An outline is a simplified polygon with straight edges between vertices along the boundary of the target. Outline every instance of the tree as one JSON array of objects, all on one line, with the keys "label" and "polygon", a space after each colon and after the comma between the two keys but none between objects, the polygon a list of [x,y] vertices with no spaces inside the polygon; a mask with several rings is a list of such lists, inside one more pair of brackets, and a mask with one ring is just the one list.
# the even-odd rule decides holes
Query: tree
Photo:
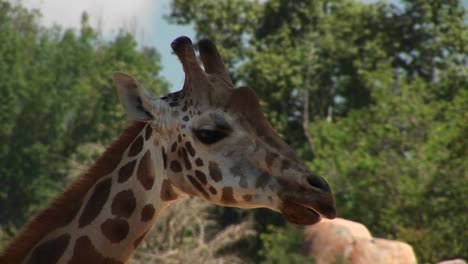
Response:
[{"label": "tree", "polygon": [[68,161],[84,144],[107,144],[118,135],[127,122],[123,112],[120,108],[115,95],[111,77],[112,72],[116,70],[125,71],[136,75],[158,94],[167,92],[167,83],[159,77],[160,68],[159,55],[153,48],[138,48],[135,40],[130,34],[121,31],[115,39],[109,42],[103,40],[88,23],[88,16],[84,13],[82,17],[82,26],[79,32],[69,29],[64,30],[58,27],[46,28],[38,26],[38,11],[28,11],[20,5],[13,5],[6,1],[0,1],[0,80],[0,108],[0,185],[5,187],[0,190],[0,226],[12,234],[38,209],[53,196],[63,189],[68,180],[66,176],[69,169]]}]

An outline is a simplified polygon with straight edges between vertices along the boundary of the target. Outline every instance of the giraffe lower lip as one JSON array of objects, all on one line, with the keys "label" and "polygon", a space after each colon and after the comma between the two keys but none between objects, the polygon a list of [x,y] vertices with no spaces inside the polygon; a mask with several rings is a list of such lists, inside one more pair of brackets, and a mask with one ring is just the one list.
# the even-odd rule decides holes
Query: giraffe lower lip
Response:
[{"label": "giraffe lower lip", "polygon": [[299,226],[303,226],[315,224],[321,220],[320,214],[313,210],[291,201],[285,200],[282,207],[281,212],[286,218],[290,223]]}]

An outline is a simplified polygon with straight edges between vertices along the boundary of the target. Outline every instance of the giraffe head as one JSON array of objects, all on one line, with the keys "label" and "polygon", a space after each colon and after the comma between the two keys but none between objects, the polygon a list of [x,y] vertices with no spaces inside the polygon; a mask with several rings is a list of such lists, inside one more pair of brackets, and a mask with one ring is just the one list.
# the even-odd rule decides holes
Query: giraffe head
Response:
[{"label": "giraffe head", "polygon": [[282,213],[292,223],[298,225],[308,225],[319,221],[321,217],[334,218],[336,213],[333,196],[326,181],[309,170],[293,151],[275,132],[263,114],[256,96],[251,89],[244,87],[235,89],[215,45],[210,40],[201,40],[198,44],[204,71],[199,65],[190,39],[186,37],[179,37],[170,46],[181,61],[185,74],[185,82],[182,90],[160,98],[155,97],[133,78],[123,73],[115,73],[114,78],[119,96],[129,116],[136,120],[148,123],[152,131],[151,147],[161,152],[165,171],[163,188],[170,189],[171,193],[163,189],[162,194],[174,199],[182,194],[194,195],[220,205],[247,208],[266,207]]}]

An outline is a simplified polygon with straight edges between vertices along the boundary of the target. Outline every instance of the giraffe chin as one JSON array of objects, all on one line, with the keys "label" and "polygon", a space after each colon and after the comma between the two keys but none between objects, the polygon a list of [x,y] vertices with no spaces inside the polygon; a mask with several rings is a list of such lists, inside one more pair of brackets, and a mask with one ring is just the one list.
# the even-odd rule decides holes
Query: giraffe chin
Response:
[{"label": "giraffe chin", "polygon": [[305,226],[314,224],[320,221],[322,216],[313,210],[296,203],[287,200],[283,202],[283,206],[281,212],[291,224],[298,226]]}]

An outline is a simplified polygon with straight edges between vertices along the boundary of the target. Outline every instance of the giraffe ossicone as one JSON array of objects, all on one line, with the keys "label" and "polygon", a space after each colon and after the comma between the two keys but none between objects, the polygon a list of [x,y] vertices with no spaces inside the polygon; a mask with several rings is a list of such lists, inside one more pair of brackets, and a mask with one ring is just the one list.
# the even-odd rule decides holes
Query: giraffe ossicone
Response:
[{"label": "giraffe ossicone", "polygon": [[203,70],[199,64],[190,39],[186,37],[179,37],[170,45],[182,64],[185,74],[183,90],[158,98],[149,92],[131,76],[119,72],[113,73],[118,95],[129,117],[135,121],[106,151],[89,170],[85,173],[48,207],[34,218],[6,248],[0,258],[0,263],[123,263],[127,261],[153,224],[161,211],[184,195],[193,195],[219,205],[243,208],[254,208],[265,207],[282,213],[289,222],[298,225],[308,225],[318,222],[322,217],[334,218],[336,214],[332,192],[324,179],[312,173],[285,142],[277,135],[261,111],[257,97],[251,89],[244,87],[235,89],[214,42],[204,39],[198,43]]}]

